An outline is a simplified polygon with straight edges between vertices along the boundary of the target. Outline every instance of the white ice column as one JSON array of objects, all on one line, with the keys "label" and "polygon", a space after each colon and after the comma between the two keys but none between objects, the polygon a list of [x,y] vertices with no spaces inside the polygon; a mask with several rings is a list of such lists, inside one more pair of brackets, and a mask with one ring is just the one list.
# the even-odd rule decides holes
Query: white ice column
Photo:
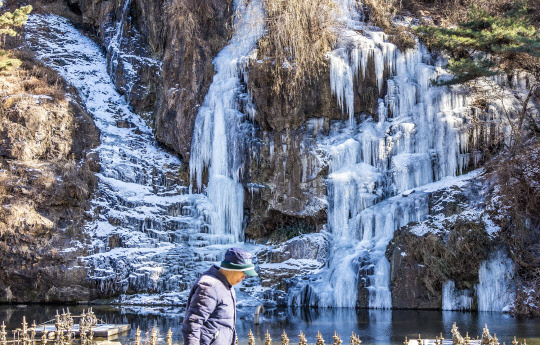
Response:
[{"label": "white ice column", "polygon": [[390,264],[386,257],[383,255],[376,264],[374,270],[374,274],[370,277],[370,281],[371,285],[368,287],[369,293],[369,307],[379,309],[390,309],[392,305],[391,301],[390,282]]},{"label": "white ice column", "polygon": [[443,284],[442,299],[442,309],[451,311],[454,310],[471,310],[473,302],[472,291],[467,289],[460,290],[455,288],[455,282],[452,280],[448,280]]},{"label": "white ice column", "polygon": [[213,59],[216,72],[203,104],[200,108],[195,123],[190,161],[191,181],[200,192],[203,188],[203,172],[208,171],[208,183],[206,193],[213,207],[210,233],[217,235],[216,242],[234,242],[242,239],[242,228],[244,193],[240,180],[244,162],[246,137],[252,132],[244,130],[242,124],[247,116],[240,111],[238,96],[243,92],[240,77],[243,66],[263,33],[263,12],[260,0],[253,0],[248,3],[244,1],[235,1],[240,13],[235,24],[235,32],[229,44]]}]

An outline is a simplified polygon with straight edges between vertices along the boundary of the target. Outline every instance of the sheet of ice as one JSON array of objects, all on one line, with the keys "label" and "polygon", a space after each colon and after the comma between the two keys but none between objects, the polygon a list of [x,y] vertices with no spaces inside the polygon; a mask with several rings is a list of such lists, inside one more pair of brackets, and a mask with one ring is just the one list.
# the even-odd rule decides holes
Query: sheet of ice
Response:
[{"label": "sheet of ice", "polygon": [[502,250],[498,250],[490,255],[489,259],[481,263],[479,271],[479,283],[476,288],[477,289],[478,307],[478,311],[490,311],[499,312],[504,311],[508,312],[514,303],[516,295],[516,288],[514,278],[515,270],[515,266],[513,262],[508,256],[506,252]]},{"label": "sheet of ice", "polygon": [[[242,238],[243,189],[240,184],[249,136],[253,129],[247,120],[253,116],[253,107],[241,81],[247,78],[244,67],[258,38],[262,35],[261,0],[247,2],[239,0],[234,4],[243,14],[237,17],[233,38],[214,61],[216,74],[197,116],[193,138],[190,170],[192,187],[207,194],[187,194],[187,188],[177,184],[176,174],[183,163],[159,148],[144,121],[132,112],[108,75],[106,59],[97,45],[82,35],[65,20],[54,16],[32,16],[28,24],[27,38],[41,60],[55,69],[76,87],[101,131],[101,146],[97,149],[102,165],[93,212],[97,219],[89,227],[93,254],[86,259],[92,269],[91,278],[106,290],[159,292],[184,291],[202,270],[211,262],[217,261],[224,248],[220,243],[235,242]],[[365,25],[357,1],[335,0],[340,7],[345,29],[339,38],[343,44],[329,54],[332,91],[349,117],[348,123],[336,122],[317,147],[329,157],[328,198],[328,229],[333,235],[329,267],[291,290],[289,303],[325,306],[355,307],[359,283],[369,290],[369,307],[390,308],[389,265],[384,256],[385,249],[395,230],[411,221],[421,221],[427,214],[427,193],[464,180],[454,177],[472,162],[478,163],[478,155],[469,152],[469,143],[480,141],[481,131],[468,131],[469,99],[456,89],[446,89],[432,86],[429,80],[447,76],[423,45],[404,54],[387,41],[385,34]],[[354,87],[357,80],[364,80],[371,75],[378,89],[378,120],[374,121],[354,113]],[[110,35],[109,52],[118,52],[130,0],[124,6],[121,19]],[[270,154],[286,149],[271,142]],[[203,172],[208,170],[208,183],[204,187]],[[310,166],[304,161],[305,176],[309,176]],[[495,105],[490,111],[494,117],[497,111]]]},{"label": "sheet of ice", "polygon": [[460,290],[455,288],[455,282],[452,280],[448,280],[443,284],[442,297],[442,310],[471,310],[473,303],[473,291],[466,289]]},{"label": "sheet of ice", "polygon": [[[339,7],[342,24],[336,49],[329,53],[331,89],[343,111],[350,116],[346,124],[334,123],[328,136],[322,138],[319,147],[329,157],[328,196],[328,228],[333,237],[331,252],[340,257],[330,262],[327,272],[298,287],[289,299],[290,304],[355,307],[357,300],[358,283],[369,290],[369,308],[391,308],[391,296],[389,288],[389,265],[384,256],[385,249],[395,230],[412,221],[422,221],[428,215],[427,194],[454,184],[459,185],[474,175],[455,177],[480,160],[477,154],[469,152],[469,143],[478,140],[479,131],[471,131],[471,99],[458,87],[449,88],[433,86],[431,81],[450,76],[440,67],[443,61],[432,56],[424,45],[418,42],[418,47],[404,52],[388,41],[386,33],[363,22],[362,5],[346,0],[334,0]],[[369,83],[377,86],[378,96],[377,119],[373,121],[368,115],[355,113],[355,91],[359,83]]]}]

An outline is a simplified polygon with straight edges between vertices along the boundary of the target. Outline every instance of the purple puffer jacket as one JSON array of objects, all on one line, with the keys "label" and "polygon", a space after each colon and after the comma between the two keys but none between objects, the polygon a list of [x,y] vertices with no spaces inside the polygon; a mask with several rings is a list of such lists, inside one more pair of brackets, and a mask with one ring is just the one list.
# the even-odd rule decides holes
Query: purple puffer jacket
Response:
[{"label": "purple puffer jacket", "polygon": [[219,267],[213,266],[199,278],[192,288],[188,298],[185,317],[183,322],[182,333],[184,341],[184,345],[233,345],[236,337],[235,329],[236,315],[236,299],[235,290],[223,274],[219,271]]}]

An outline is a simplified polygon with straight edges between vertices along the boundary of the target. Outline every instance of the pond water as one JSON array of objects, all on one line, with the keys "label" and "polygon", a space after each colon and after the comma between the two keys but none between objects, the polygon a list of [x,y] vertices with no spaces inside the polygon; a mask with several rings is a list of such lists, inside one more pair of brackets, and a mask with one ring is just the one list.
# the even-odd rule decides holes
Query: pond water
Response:
[{"label": "pond water", "polygon": [[[277,309],[266,311],[259,326],[254,325],[253,308],[243,308],[238,311],[237,331],[240,337],[240,344],[247,344],[247,335],[250,329],[254,334],[258,344],[264,344],[264,335],[267,329],[276,344],[281,342],[280,334],[285,330],[292,344],[298,343],[298,334],[301,329],[305,333],[310,344],[315,343],[315,336],[319,330],[324,337],[327,344],[331,344],[334,331],[338,332],[342,337],[344,345],[348,343],[351,332],[358,334],[364,344],[391,345],[403,344],[405,336],[416,339],[421,332],[423,338],[433,338],[442,332],[445,338],[451,338],[450,330],[454,321],[463,335],[468,332],[472,339],[481,335],[484,324],[487,324],[492,334],[495,332],[501,343],[509,344],[515,334],[519,340],[526,339],[528,345],[540,345],[540,319],[523,318],[497,313],[477,313],[459,312],[387,310],[322,309]],[[183,313],[183,308],[167,307],[137,307],[131,306],[97,305],[92,307],[97,317],[107,323],[131,324],[132,331],[114,340],[123,344],[133,341],[135,328],[139,327],[144,332],[156,326],[159,330],[160,338],[164,338],[169,327],[173,332],[173,343],[182,342],[180,333]],[[39,324],[52,319],[57,310],[61,313],[68,306],[50,305],[0,305],[0,322],[5,321],[9,330],[19,327],[24,315],[30,324],[34,319]],[[77,316],[90,306],[69,306],[70,313]]]}]

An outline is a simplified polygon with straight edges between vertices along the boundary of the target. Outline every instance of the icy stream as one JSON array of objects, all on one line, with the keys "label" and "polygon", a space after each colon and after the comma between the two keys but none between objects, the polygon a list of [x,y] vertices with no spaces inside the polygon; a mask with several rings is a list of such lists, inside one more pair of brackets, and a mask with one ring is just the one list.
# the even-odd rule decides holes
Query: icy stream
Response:
[{"label": "icy stream", "polygon": [[[139,116],[131,111],[124,98],[116,90],[107,69],[107,61],[98,45],[75,29],[67,20],[57,16],[32,15],[28,21],[26,34],[30,47],[44,63],[56,70],[77,89],[88,111],[92,114],[101,133],[101,144],[97,149],[101,163],[97,195],[93,203],[92,213],[96,219],[87,229],[91,242],[77,244],[89,248],[92,254],[82,259],[90,270],[90,278],[106,293],[151,293],[133,295],[133,301],[139,303],[182,304],[183,294],[200,272],[206,269],[210,262],[221,261],[224,245],[212,245],[220,241],[219,234],[211,234],[209,222],[212,214],[212,206],[207,197],[201,194],[190,194],[187,186],[179,185],[179,174],[184,167],[182,162],[159,147],[154,138],[152,131]],[[129,303],[129,299],[123,297],[122,302]]]}]

